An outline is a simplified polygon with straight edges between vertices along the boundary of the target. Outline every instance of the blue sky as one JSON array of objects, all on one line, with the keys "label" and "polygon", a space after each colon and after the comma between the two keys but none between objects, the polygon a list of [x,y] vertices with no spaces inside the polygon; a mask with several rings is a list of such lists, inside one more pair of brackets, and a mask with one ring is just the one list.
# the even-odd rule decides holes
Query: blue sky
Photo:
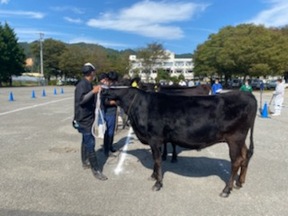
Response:
[{"label": "blue sky", "polygon": [[17,35],[19,41],[31,42],[39,39],[39,32],[44,33],[44,39],[51,38],[68,43],[85,42],[98,44],[118,50],[123,50],[128,48],[135,49],[142,47],[146,47],[147,44],[155,42],[160,43],[167,49],[177,54],[187,53],[191,53],[196,49],[197,45],[205,42],[211,33],[217,33],[219,29],[229,25],[237,25],[243,23],[263,24],[267,27],[280,27],[288,24],[288,0],[163,0],[159,1],[155,0],[104,0],[100,1],[84,0],[0,0],[0,21],[3,25],[5,21],[12,27]]}]

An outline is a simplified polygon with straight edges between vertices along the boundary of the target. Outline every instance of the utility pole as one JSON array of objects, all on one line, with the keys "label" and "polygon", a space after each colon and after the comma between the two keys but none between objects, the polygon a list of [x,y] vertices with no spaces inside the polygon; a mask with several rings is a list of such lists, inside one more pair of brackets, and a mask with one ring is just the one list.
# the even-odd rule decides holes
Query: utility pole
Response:
[{"label": "utility pole", "polygon": [[40,33],[40,71],[42,78],[44,76],[43,67],[43,49],[42,42],[44,35],[44,33]]}]

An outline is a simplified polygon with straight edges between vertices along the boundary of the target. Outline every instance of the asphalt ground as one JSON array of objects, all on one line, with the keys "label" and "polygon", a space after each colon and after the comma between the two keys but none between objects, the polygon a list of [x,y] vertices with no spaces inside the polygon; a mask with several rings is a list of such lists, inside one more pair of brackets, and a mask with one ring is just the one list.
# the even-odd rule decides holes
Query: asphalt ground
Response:
[{"label": "asphalt ground", "polygon": [[[227,145],[223,142],[200,151],[194,151],[177,148],[179,155],[177,163],[170,163],[171,153],[168,157],[168,161],[163,162],[164,182],[163,188],[159,192],[151,191],[155,181],[148,180],[152,172],[153,161],[149,147],[140,143],[129,128],[118,130],[115,138],[116,148],[120,150],[115,157],[111,157],[106,160],[101,147],[103,140],[97,139],[96,150],[104,173],[109,179],[104,182],[95,179],[90,170],[84,170],[81,165],[80,158],[80,149],[81,135],[71,127],[73,112],[73,99],[74,87],[64,87],[61,95],[61,87],[45,87],[46,96],[42,97],[43,87],[11,88],[0,88],[0,216],[50,216],[115,215],[119,216],[138,215],[165,215],[169,216],[182,215],[251,215],[256,216],[271,215],[288,215],[288,189],[287,185],[288,173],[288,147],[287,143],[288,109],[284,107],[281,116],[269,118],[256,117],[255,134],[254,132],[255,152],[250,162],[245,185],[239,190],[234,189],[228,199],[219,196],[229,176],[230,162]],[[263,101],[269,103],[272,93],[267,91],[263,96]],[[9,101],[9,92],[13,93],[14,101]],[[288,104],[288,92],[287,88],[284,103]],[[259,92],[254,92],[255,96],[259,99]],[[35,98],[31,98],[33,89],[35,93]],[[53,94],[56,88],[58,94]]]}]

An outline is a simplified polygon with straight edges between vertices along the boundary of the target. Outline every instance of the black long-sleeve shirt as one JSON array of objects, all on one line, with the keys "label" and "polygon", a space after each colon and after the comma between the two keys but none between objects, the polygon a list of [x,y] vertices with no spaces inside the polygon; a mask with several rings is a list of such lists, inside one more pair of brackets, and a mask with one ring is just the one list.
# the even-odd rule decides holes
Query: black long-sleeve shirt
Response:
[{"label": "black long-sleeve shirt", "polygon": [[75,93],[74,114],[74,118],[80,126],[82,128],[87,132],[91,131],[91,129],[95,119],[95,112],[96,98],[94,93],[92,92],[93,86],[89,81],[84,78],[76,85]]}]

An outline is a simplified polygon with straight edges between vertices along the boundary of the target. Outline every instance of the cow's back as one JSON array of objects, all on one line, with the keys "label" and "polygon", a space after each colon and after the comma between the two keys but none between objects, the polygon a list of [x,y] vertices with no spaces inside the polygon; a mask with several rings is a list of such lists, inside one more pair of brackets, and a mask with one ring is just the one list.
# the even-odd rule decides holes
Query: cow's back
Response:
[{"label": "cow's back", "polygon": [[187,147],[194,143],[198,145],[209,145],[221,141],[225,141],[225,135],[240,130],[248,131],[251,124],[251,120],[255,119],[257,108],[257,104],[255,98],[251,93],[235,92],[231,92],[213,96],[199,96],[191,97],[164,95],[159,94],[148,97],[150,101],[147,108],[148,112],[147,121],[147,132],[148,138],[150,137],[157,136],[163,138],[163,142],[172,142]]}]

